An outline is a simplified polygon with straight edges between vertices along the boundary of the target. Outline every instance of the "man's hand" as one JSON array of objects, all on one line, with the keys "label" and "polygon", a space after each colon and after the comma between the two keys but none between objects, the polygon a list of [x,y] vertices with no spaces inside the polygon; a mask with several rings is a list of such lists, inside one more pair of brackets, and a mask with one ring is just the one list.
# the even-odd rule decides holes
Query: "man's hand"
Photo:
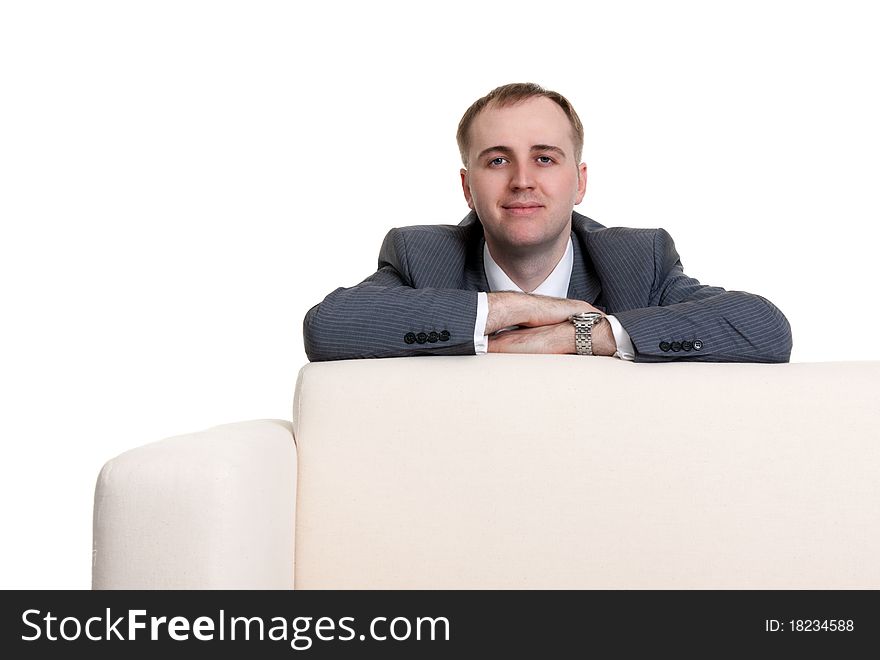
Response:
[{"label": "man's hand", "polygon": [[[485,333],[489,336],[503,328],[514,326],[533,328],[540,326],[551,326],[565,322],[571,324],[568,320],[571,315],[583,312],[602,312],[585,301],[513,292],[489,292],[487,296],[489,306]],[[572,325],[572,348],[574,343]]]},{"label": "man's hand", "polygon": [[[576,354],[574,325],[567,320],[551,325],[521,328],[489,336],[488,353],[532,353],[555,354]],[[616,344],[609,321],[603,319],[594,325],[592,331],[592,350],[594,355],[611,356],[616,352]]]}]

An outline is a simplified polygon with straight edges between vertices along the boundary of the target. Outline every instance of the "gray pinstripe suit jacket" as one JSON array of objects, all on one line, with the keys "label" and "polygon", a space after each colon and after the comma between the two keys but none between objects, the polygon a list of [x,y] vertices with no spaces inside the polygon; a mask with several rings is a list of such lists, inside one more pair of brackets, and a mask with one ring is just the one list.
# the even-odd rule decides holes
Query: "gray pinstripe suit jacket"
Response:
[{"label": "gray pinstripe suit jacket", "polygon": [[[685,275],[671,236],[664,229],[608,228],[574,211],[571,224],[575,258],[567,297],[586,301],[615,316],[631,337],[636,353],[635,362],[656,362],[680,360],[719,362],[788,362],[792,345],[790,326],[782,312],[761,296],[704,285]],[[426,355],[474,355],[473,336],[479,291],[489,291],[483,264],[483,229],[473,210],[459,225],[425,225],[391,229],[380,250],[378,271],[354,287],[336,289],[308,312],[304,320],[304,347],[310,361]],[[412,341],[420,332],[422,343]],[[695,344],[701,348],[682,349]]]}]

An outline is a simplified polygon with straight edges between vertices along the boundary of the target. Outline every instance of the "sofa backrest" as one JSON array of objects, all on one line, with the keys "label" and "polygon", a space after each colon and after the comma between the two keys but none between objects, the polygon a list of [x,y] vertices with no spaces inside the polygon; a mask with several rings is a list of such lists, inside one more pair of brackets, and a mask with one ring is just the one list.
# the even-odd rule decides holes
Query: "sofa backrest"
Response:
[{"label": "sofa backrest", "polygon": [[495,354],[470,357],[434,357],[313,363],[300,370],[293,413],[298,465],[295,587],[326,588],[817,588],[880,587],[880,362],[785,364],[630,363],[611,358]]}]

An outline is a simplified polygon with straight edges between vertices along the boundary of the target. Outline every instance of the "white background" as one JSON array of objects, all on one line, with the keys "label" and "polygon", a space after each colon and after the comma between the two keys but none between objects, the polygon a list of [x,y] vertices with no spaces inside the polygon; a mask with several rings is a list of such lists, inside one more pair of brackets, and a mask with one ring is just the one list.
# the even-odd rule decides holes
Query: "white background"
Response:
[{"label": "white background", "polygon": [[793,362],[878,359],[877,273],[880,161],[877,22],[867,2],[653,2],[487,1],[316,3],[287,2],[3,2],[0,6],[0,395],[2,545],[0,587],[89,588],[92,501],[96,476],[105,461],[134,446],[223,423],[256,418],[290,418],[295,374],[305,362],[300,321],[308,308],[337,286],[351,286],[373,271],[382,237],[392,225],[458,222],[465,214],[454,133],[469,103],[502,83],[533,80],[571,99],[586,126],[587,197],[577,210],[609,226],[664,227],[673,235],[687,273],[709,284],[762,294],[782,309],[794,329]]}]

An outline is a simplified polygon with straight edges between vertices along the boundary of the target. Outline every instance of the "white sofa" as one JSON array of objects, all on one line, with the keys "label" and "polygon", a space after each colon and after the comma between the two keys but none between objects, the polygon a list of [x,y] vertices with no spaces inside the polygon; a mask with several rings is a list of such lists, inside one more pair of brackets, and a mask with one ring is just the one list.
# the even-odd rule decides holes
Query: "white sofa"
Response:
[{"label": "white sofa", "polygon": [[108,462],[99,475],[95,494],[93,588],[510,589],[813,589],[880,588],[880,362],[766,364],[636,363],[574,356],[487,355],[349,361],[307,364],[298,376],[292,421],[259,420],[226,425],[133,449]]}]

